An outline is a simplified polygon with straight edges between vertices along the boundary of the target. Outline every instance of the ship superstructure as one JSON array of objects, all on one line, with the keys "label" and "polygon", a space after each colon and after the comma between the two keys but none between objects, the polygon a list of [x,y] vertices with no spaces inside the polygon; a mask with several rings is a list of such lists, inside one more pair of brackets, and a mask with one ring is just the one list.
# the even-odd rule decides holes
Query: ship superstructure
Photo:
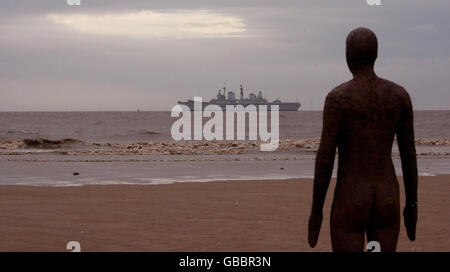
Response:
[{"label": "ship superstructure", "polygon": [[[267,109],[270,110],[272,105],[278,105],[280,111],[296,111],[300,108],[301,104],[298,102],[281,102],[278,98],[272,102],[270,102],[265,98],[260,90],[257,94],[250,93],[248,97],[244,97],[244,92],[243,87],[244,86],[240,85],[240,93],[239,98],[236,98],[235,92],[229,91],[227,92],[226,86],[218,90],[218,93],[215,98],[212,99],[208,102],[202,101],[202,109],[211,104],[220,106],[222,110],[226,110],[226,105],[241,105],[245,107],[249,105],[255,105],[257,108],[261,105],[267,105]],[[184,105],[188,106],[192,110],[194,110],[194,100],[190,100],[186,101],[178,101],[178,103]]]}]

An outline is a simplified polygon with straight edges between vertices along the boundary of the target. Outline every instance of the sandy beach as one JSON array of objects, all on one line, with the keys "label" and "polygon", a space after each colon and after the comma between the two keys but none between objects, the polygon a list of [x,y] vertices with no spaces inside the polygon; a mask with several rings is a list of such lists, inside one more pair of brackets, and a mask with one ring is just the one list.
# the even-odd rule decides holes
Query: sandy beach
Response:
[{"label": "sandy beach", "polygon": [[[330,187],[324,212],[324,222],[317,247],[311,250],[306,242],[307,222],[311,201],[312,179],[293,179],[288,180],[195,182],[163,185],[91,185],[76,187],[16,186],[0,186],[0,251],[65,251],[66,243],[73,240],[80,242],[82,251],[330,251],[329,216],[334,180]],[[397,251],[450,251],[450,220],[449,216],[450,198],[450,174],[430,177],[421,177],[419,184],[419,218],[416,242],[409,242],[402,224]]]}]

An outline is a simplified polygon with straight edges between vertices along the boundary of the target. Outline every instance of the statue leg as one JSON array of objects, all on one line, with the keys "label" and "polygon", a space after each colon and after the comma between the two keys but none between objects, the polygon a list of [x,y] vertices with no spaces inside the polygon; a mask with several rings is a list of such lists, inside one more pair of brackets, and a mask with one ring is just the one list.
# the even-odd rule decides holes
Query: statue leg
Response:
[{"label": "statue leg", "polygon": [[347,187],[337,186],[332,206],[330,227],[332,247],[333,251],[353,251],[360,252],[364,251],[365,233],[366,227],[371,215],[371,208],[373,205],[373,191],[370,186],[354,186],[354,184],[348,183]]},{"label": "statue leg", "polygon": [[376,241],[380,243],[381,251],[394,252],[396,249],[400,227],[400,214],[399,191],[398,184],[395,180],[395,182],[384,183],[379,185],[376,191],[376,200],[367,229],[367,235],[368,241]]},{"label": "statue leg", "polygon": [[334,252],[360,252],[364,250],[364,236],[365,232],[362,224],[359,223],[358,217],[354,222],[351,217],[352,211],[347,212],[341,209],[335,209],[333,206],[331,216],[331,224],[330,229],[332,248]]}]

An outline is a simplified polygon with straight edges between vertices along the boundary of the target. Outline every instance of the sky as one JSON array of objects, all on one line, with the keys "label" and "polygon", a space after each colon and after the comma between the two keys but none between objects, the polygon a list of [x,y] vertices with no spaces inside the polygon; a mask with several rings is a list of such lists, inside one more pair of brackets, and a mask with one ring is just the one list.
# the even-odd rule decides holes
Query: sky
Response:
[{"label": "sky", "polygon": [[237,92],[243,83],[245,93],[262,91],[268,100],[297,101],[302,103],[302,110],[321,110],[326,95],[334,87],[352,78],[345,61],[345,38],[351,30],[358,27],[368,27],[376,33],[379,41],[379,52],[375,70],[378,76],[394,81],[407,89],[417,110],[450,110],[450,1],[381,0],[382,6],[369,6],[365,0],[338,1],[334,0],[289,1],[285,0],[204,0],[192,1],[182,0],[148,1],[126,0],[81,0],[81,6],[70,6],[63,0],[0,0],[0,111],[105,111],[148,110],[169,111],[179,101],[201,95],[205,101],[213,98],[224,85],[230,90]]}]

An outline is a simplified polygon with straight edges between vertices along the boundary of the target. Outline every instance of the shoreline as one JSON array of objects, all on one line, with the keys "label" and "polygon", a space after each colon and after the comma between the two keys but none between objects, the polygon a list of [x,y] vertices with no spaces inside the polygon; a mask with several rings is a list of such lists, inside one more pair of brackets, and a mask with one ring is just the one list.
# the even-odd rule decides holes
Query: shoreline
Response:
[{"label": "shoreline", "polygon": [[[81,251],[330,251],[329,223],[330,209],[335,181],[331,182],[324,208],[324,219],[317,247],[312,249],[307,245],[307,223],[311,202],[313,179],[288,179],[284,180],[265,180],[194,182],[163,184],[153,186],[137,185],[88,185],[73,187],[6,185],[0,186],[0,251],[66,251],[66,244],[70,241],[80,241]],[[397,251],[450,251],[448,207],[450,203],[450,175],[421,176],[419,180],[419,217],[416,242],[408,241],[402,221]],[[404,203],[402,179],[398,177],[401,188],[401,204],[403,208]]]},{"label": "shoreline", "polygon": [[[222,179],[224,178],[215,179],[207,178],[195,180],[169,181],[166,183],[129,183],[131,182],[116,183],[80,184],[58,185],[39,185],[27,184],[0,184],[0,189],[3,187],[22,187],[65,188],[93,187],[100,186],[98,187],[107,186],[160,186],[180,184],[198,184],[213,183],[220,182],[218,183],[241,182],[255,182],[274,181],[278,182],[289,181],[302,181],[308,180],[313,181],[314,177],[312,176],[306,176],[302,177],[285,177],[287,178],[279,177],[271,177],[265,178],[261,177],[243,178],[238,178]],[[418,174],[419,179],[426,177],[430,177],[431,178],[436,177],[447,176],[450,181],[450,173],[426,174]],[[332,178],[332,182],[335,182],[337,176],[333,175]],[[402,181],[402,176],[397,176],[399,183]]]},{"label": "shoreline", "polygon": [[[80,162],[66,161],[58,161],[60,156],[47,156],[47,161],[39,161],[43,156],[34,157],[31,155],[20,159],[27,159],[34,160],[29,162],[15,161],[1,161],[0,168],[1,175],[0,186],[5,185],[75,187],[82,185],[127,185],[131,184],[142,185],[171,184],[175,183],[196,182],[206,183],[222,181],[269,180],[279,180],[303,178],[313,178],[315,161],[313,156],[305,158],[294,155],[285,155],[281,156],[276,154],[260,159],[253,155],[240,155],[238,159],[233,156],[220,157],[221,161],[217,161],[215,156],[201,156],[197,157],[177,155],[173,157],[161,156],[149,156],[139,155],[127,157],[125,162],[121,156],[112,157],[103,162],[101,157],[79,156],[74,156]],[[418,159],[419,171],[419,176],[423,177],[441,174],[450,174],[449,157],[440,158]],[[400,177],[402,172],[400,159],[392,158],[396,172]],[[336,159],[333,175],[336,176],[337,166]],[[72,175],[76,172],[80,175]],[[154,162],[148,160],[159,160]]]}]

